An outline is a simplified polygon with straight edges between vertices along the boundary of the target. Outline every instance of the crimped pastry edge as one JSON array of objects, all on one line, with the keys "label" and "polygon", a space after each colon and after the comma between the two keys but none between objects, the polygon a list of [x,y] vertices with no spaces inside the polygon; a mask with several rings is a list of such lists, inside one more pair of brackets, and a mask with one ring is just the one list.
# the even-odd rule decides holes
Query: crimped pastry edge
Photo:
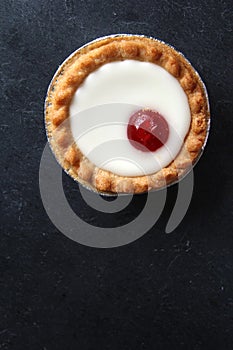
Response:
[{"label": "crimped pastry edge", "polygon": [[[77,50],[66,59],[56,72],[49,86],[45,103],[45,122],[47,135],[52,149],[58,161],[66,172],[74,179],[90,189],[104,194],[125,193],[140,193],[160,189],[177,182],[187,174],[200,157],[207,141],[210,121],[209,103],[206,88],[199,75],[185,57],[171,46],[160,40],[140,35],[118,34],[100,38],[88,43]],[[191,125],[180,152],[176,158],[166,167],[154,174],[136,177],[123,177],[98,168],[84,156],[73,141],[69,126],[69,104],[77,88],[91,72],[106,63],[125,59],[134,59],[152,62],[163,67],[178,79],[188,98],[191,111]],[[71,73],[72,69],[82,77],[78,82]],[[93,62],[93,51],[101,61],[97,64]],[[82,67],[80,71],[80,62]],[[60,123],[59,117],[62,119]]]}]

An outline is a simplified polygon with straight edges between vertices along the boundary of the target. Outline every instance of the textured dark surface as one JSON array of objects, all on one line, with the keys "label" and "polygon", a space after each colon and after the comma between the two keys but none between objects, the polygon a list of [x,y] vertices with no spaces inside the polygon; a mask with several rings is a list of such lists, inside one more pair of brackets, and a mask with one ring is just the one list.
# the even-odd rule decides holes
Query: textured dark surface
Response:
[{"label": "textured dark surface", "polygon": [[[1,0],[1,124],[1,225],[0,248],[0,349],[60,350],[79,349],[148,349],[232,349],[233,337],[233,252],[232,211],[232,94],[232,1],[139,1],[101,1]],[[206,83],[209,92],[212,112],[212,129],[206,150],[195,170],[195,186],[192,201],[187,214],[181,225],[170,235],[163,233],[176,196],[176,186],[170,189],[167,204],[161,217],[153,229],[142,238],[130,245],[113,249],[95,249],[79,245],[62,235],[49,220],[41,202],[38,184],[38,172],[41,154],[46,142],[43,120],[43,102],[50,79],[60,63],[75,49],[86,42],[100,36],[118,32],[136,33],[154,36],[172,44],[189,58]],[[105,218],[87,210],[82,212],[82,201],[76,185],[65,175],[64,184],[67,197],[83,218],[92,215],[92,222],[100,225],[104,223]],[[135,204],[135,214],[140,207],[138,198]]]}]

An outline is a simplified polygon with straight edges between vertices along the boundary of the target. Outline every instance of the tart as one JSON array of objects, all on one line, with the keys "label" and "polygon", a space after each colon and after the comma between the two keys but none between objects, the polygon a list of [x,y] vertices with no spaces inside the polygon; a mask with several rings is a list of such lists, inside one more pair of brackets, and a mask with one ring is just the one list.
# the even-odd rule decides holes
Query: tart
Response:
[{"label": "tart", "polygon": [[184,56],[172,47],[156,39],[138,35],[113,35],[98,39],[77,50],[61,65],[53,78],[48,90],[45,105],[45,120],[47,135],[52,149],[58,161],[66,172],[75,180],[95,191],[103,193],[141,193],[162,188],[176,182],[186,175],[199,158],[205,145],[208,134],[210,116],[208,99],[205,87],[198,74]]}]

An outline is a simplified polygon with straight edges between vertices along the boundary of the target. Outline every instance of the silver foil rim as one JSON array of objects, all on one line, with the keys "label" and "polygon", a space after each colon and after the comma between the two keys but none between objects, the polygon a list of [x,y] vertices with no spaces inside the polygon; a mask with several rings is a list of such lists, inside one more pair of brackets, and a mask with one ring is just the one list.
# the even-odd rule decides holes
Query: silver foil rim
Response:
[{"label": "silver foil rim", "polygon": [[[208,112],[208,122],[206,131],[206,135],[201,151],[195,161],[190,168],[175,181],[165,186],[158,189],[153,189],[149,191],[155,192],[163,190],[164,188],[168,188],[178,183],[189,174],[192,169],[193,169],[200,159],[203,153],[206,146],[209,135],[210,129],[210,106],[208,94],[206,86],[202,79],[197,71],[183,53],[178,50],[173,46],[160,39],[149,36],[138,34],[128,34],[124,33],[122,34],[112,34],[100,37],[93,40],[83,45],[74,51],[60,64],[58,68],[55,72],[51,80],[47,90],[44,105],[44,121],[47,139],[51,150],[60,166],[61,166],[64,172],[70,176],[73,180],[92,192],[103,196],[112,197],[132,195],[132,193],[115,193],[98,191],[88,184],[82,180],[73,178],[69,172],[61,165],[55,154],[53,150],[48,132],[46,120],[46,113],[47,99],[50,91],[56,79],[61,73],[63,66],[76,54],[84,48],[94,43],[105,39],[119,37],[137,37],[151,39],[166,45],[174,50],[184,58],[190,65],[193,69],[201,84],[204,92],[207,104]],[[146,192],[140,193],[135,195],[141,195],[149,192],[147,190]]]}]

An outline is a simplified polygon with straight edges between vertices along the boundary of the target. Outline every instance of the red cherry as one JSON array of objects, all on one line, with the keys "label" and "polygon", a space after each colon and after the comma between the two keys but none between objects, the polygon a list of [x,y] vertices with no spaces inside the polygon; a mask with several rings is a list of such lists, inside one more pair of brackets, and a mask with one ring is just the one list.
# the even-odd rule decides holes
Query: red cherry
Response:
[{"label": "red cherry", "polygon": [[154,152],[165,144],[168,138],[169,134],[169,127],[167,122],[163,116],[157,112],[150,110],[139,110],[130,117],[127,129],[127,135],[130,142],[134,147],[144,152]]}]

